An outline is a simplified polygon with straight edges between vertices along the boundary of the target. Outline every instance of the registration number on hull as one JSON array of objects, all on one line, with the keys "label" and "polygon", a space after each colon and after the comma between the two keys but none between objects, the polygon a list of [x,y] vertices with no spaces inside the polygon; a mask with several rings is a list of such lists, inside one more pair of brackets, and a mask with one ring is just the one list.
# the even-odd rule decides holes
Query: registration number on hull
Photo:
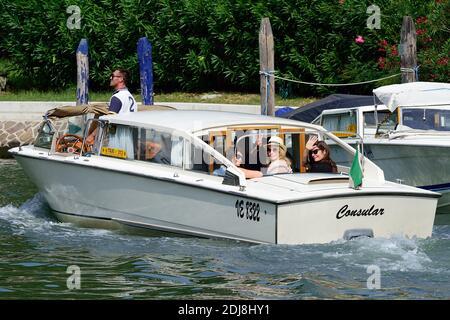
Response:
[{"label": "registration number on hull", "polygon": [[236,211],[237,217],[243,219],[247,219],[253,221],[259,222],[261,218],[260,219],[260,214],[261,208],[260,204],[256,202],[240,200],[238,199],[235,204]]}]

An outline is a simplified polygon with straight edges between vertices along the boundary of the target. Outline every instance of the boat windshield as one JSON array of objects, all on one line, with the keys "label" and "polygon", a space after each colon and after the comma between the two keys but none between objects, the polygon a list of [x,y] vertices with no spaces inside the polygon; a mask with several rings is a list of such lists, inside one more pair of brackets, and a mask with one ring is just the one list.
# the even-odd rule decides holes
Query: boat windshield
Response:
[{"label": "boat windshield", "polygon": [[55,130],[52,125],[50,121],[43,121],[38,131],[38,134],[35,140],[34,145],[36,147],[44,148],[46,149],[50,149],[52,144],[54,133],[55,135]]},{"label": "boat windshield", "polygon": [[450,109],[424,108],[402,108],[402,124],[412,129],[428,130],[445,131],[450,131]]}]

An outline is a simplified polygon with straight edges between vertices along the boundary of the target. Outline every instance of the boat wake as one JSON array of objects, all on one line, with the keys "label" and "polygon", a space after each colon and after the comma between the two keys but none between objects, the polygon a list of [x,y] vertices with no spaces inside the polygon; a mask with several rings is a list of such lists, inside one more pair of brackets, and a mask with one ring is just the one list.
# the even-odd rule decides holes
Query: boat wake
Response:
[{"label": "boat wake", "polygon": [[72,236],[79,236],[83,234],[91,236],[100,236],[111,233],[109,230],[87,229],[77,228],[71,224],[59,222],[52,214],[42,194],[38,193],[18,207],[9,204],[0,208],[0,229],[8,229],[10,233],[27,237],[39,239],[44,238],[48,240],[52,238],[69,238]]},{"label": "boat wake", "polygon": [[32,198],[28,200],[19,207],[9,204],[3,207],[0,207],[0,216],[1,226],[8,227],[13,230],[15,234],[23,234],[29,230],[46,228],[54,222],[48,214],[48,208],[42,196],[38,193]]},{"label": "boat wake", "polygon": [[423,245],[426,240],[414,238],[411,239],[399,236],[389,238],[361,239],[348,241],[340,245],[336,244],[334,252],[326,252],[322,255],[326,258],[338,259],[344,264],[352,264],[356,267],[361,267],[376,266],[385,271],[426,271],[432,264],[432,260],[427,254],[426,249]]}]

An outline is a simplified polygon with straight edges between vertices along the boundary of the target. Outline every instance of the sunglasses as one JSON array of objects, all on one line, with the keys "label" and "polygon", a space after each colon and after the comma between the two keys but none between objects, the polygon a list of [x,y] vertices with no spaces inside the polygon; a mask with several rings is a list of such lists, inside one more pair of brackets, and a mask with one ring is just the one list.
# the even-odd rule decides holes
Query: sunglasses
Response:
[{"label": "sunglasses", "polygon": [[279,150],[279,148],[268,148],[267,151],[267,153],[274,152],[278,152]]},{"label": "sunglasses", "polygon": [[110,79],[112,79],[116,77],[123,77],[121,75],[117,75],[111,74]]},{"label": "sunglasses", "polygon": [[316,150],[312,150],[311,153],[312,154],[317,155],[320,150],[321,152],[321,149],[314,149]]}]

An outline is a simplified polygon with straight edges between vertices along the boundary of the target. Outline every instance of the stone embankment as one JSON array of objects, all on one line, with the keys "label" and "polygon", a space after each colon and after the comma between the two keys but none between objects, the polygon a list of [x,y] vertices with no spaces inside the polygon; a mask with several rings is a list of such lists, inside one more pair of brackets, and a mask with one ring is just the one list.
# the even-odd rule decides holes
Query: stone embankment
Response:
[{"label": "stone embankment", "polygon": [[[47,110],[64,105],[75,105],[75,103],[59,102],[20,102],[0,101],[0,158],[10,158],[10,156],[7,152],[8,149],[18,146],[33,143],[37,135],[39,127],[43,120],[43,116]],[[67,121],[58,121],[55,124],[58,129],[64,129],[67,125]]]},{"label": "stone embankment", "polygon": [[[43,116],[47,110],[58,107],[68,105],[75,105],[75,102],[20,102],[0,101],[0,158],[5,158],[10,157],[7,150],[13,147],[30,144],[35,140],[39,127],[43,120]],[[165,102],[161,104],[173,107],[179,110],[203,110],[226,111],[230,111],[255,114],[259,114],[259,106],[253,105],[212,104],[202,103],[167,103]],[[56,125],[58,129],[63,129],[68,125],[67,121],[57,121]]]}]

